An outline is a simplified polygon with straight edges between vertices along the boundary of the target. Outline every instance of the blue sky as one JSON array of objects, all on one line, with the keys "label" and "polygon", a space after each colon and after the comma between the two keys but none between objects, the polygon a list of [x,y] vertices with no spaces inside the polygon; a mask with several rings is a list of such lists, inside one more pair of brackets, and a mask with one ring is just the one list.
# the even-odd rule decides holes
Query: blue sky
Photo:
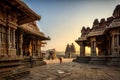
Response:
[{"label": "blue sky", "polygon": [[92,22],[93,24],[94,19],[98,18],[99,20],[102,18],[106,18],[112,16],[113,11],[115,7],[115,6],[119,4],[120,0],[23,0],[30,8],[42,17],[40,21],[38,21],[38,24],[41,31],[45,33],[46,36],[50,36],[51,37],[51,41],[48,41],[48,42],[45,48],[41,48],[44,50],[50,49],[52,48],[56,48],[57,51],[64,51],[67,44],[70,43],[68,44],[74,43],[76,47],[77,50],[79,50],[79,46],[75,43],[75,40],[81,35],[80,31],[82,27],[83,26],[88,27],[86,26],[92,27]]}]

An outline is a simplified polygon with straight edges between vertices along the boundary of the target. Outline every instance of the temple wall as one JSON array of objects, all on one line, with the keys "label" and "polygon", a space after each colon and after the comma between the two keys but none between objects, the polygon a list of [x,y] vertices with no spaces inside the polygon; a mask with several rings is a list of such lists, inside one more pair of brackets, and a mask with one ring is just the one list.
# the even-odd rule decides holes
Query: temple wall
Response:
[{"label": "temple wall", "polygon": [[0,55],[16,55],[15,42],[15,31],[17,28],[17,15],[15,11],[14,13],[14,15],[12,11],[8,11],[4,9],[0,9]]}]

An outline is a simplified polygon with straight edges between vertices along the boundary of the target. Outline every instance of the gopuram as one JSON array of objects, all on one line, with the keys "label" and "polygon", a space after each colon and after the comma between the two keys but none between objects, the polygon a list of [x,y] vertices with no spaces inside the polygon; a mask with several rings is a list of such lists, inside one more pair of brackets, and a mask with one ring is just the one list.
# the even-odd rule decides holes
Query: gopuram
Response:
[{"label": "gopuram", "polygon": [[[117,5],[114,11],[113,10],[113,14],[112,16],[107,18],[107,20],[106,20],[103,18],[102,18],[99,23],[98,19],[95,19],[93,23],[93,25],[91,29],[88,26],[87,28],[83,27],[82,28],[81,33],[81,37],[80,37],[75,41],[80,47],[80,56],[77,57],[75,61],[79,62],[95,64],[101,64],[115,66],[120,66],[120,5]],[[91,56],[86,56],[85,48],[86,46],[90,47],[91,51]]]},{"label": "gopuram", "polygon": [[76,50],[74,44],[72,43],[71,45],[67,44],[65,51],[65,57],[68,58],[75,57],[76,55],[75,56]]},{"label": "gopuram", "polygon": [[21,0],[0,0],[0,80],[1,80],[4,78],[8,80],[17,80],[11,78],[18,78],[20,75],[20,77],[24,75],[24,76],[29,73],[29,71],[26,67],[30,65],[29,60],[29,59],[31,55],[36,63],[33,65],[39,65],[40,63],[43,59],[41,55],[41,47],[46,43],[45,40],[50,40],[49,38],[44,35],[45,34],[41,32],[36,24],[35,20],[40,20],[41,17],[38,15],[33,11]]}]

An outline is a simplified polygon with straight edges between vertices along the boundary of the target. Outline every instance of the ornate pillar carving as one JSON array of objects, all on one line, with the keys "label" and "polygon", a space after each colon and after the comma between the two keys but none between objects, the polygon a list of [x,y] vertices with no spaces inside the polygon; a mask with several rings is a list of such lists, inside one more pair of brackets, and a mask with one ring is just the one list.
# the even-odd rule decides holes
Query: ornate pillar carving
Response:
[{"label": "ornate pillar carving", "polygon": [[84,46],[83,42],[80,42],[80,56],[85,56],[85,44]]},{"label": "ornate pillar carving", "polygon": [[91,41],[91,56],[93,56],[94,50],[94,46],[93,48],[94,44],[93,46],[93,41]]},{"label": "ornate pillar carving", "polygon": [[1,30],[3,28],[0,27],[0,49],[1,47],[1,40],[2,36],[1,35],[2,35]]},{"label": "ornate pillar carving", "polygon": [[39,49],[39,40],[36,40],[36,50],[37,56],[40,56]]},{"label": "ornate pillar carving", "polygon": [[119,34],[117,34],[117,47],[119,47]]},{"label": "ornate pillar carving", "polygon": [[117,34],[117,54],[115,55],[119,55],[119,34]]},{"label": "ornate pillar carving", "polygon": [[33,56],[33,51],[32,48],[33,50],[32,45],[32,41],[30,41],[29,48],[29,55],[32,56]]},{"label": "ornate pillar carving", "polygon": [[7,34],[8,32],[7,37],[7,55],[11,54],[10,53],[10,27],[7,28]]},{"label": "ornate pillar carving", "polygon": [[94,41],[94,52],[93,56],[94,56],[98,55],[96,53],[96,41]]},{"label": "ornate pillar carving", "polygon": [[92,38],[91,41],[91,56],[97,56],[96,49],[96,38]]},{"label": "ornate pillar carving", "polygon": [[24,56],[23,55],[23,51],[22,47],[23,43],[23,31],[20,31],[19,40],[19,47],[20,53],[19,51],[20,55]]},{"label": "ornate pillar carving", "polygon": [[112,55],[114,55],[115,52],[114,47],[115,47],[114,44],[114,35],[112,35],[112,46],[111,47],[112,51]]},{"label": "ornate pillar carving", "polygon": [[15,50],[15,29],[13,29],[13,47]]},{"label": "ornate pillar carving", "polygon": [[2,33],[1,34],[2,30],[2,27],[0,25],[0,55],[3,55],[1,48],[2,48],[1,41],[2,35],[1,37]]},{"label": "ornate pillar carving", "polygon": [[39,52],[38,57],[39,55],[42,59],[41,47],[42,47],[42,43],[39,39],[38,42],[39,44],[38,49],[39,47],[38,54]]}]

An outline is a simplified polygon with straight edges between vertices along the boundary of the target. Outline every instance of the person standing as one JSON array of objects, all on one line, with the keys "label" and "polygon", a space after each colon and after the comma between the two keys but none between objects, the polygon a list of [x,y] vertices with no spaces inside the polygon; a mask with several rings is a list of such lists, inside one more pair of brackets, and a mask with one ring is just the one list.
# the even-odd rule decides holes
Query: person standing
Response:
[{"label": "person standing", "polygon": [[60,62],[61,64],[62,62],[62,57],[59,58]]}]

